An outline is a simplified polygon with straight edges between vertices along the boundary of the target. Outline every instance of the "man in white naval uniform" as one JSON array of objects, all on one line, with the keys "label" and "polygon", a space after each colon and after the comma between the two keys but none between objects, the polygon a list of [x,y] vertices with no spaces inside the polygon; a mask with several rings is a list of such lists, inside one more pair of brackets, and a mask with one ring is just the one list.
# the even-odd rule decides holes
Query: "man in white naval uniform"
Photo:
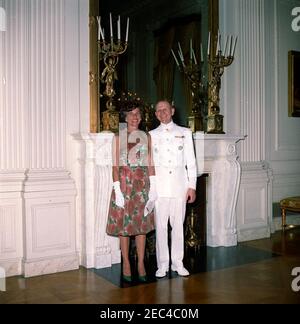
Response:
[{"label": "man in white naval uniform", "polygon": [[186,202],[191,203],[195,201],[196,197],[196,184],[197,172],[195,155],[191,130],[187,128],[176,125],[172,119],[175,110],[168,101],[159,101],[156,105],[156,117],[161,122],[160,126],[150,132],[152,144],[153,159],[155,167],[157,200],[155,202],[156,246],[156,255],[158,268],[156,272],[156,277],[161,278],[165,276],[169,270],[168,224],[168,219],[172,228],[171,235],[171,270],[176,272],[182,276],[189,276],[189,271],[183,267],[184,247],[184,230],[183,225],[185,217],[186,207]]}]

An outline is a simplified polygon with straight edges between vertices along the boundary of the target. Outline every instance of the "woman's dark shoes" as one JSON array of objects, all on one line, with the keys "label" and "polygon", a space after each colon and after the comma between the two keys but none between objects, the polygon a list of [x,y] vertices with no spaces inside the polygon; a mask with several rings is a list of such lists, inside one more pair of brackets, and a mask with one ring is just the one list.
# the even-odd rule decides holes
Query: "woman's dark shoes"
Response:
[{"label": "woman's dark shoes", "polygon": [[147,276],[145,275],[139,275],[138,278],[140,282],[147,282]]},{"label": "woman's dark shoes", "polygon": [[[131,283],[132,281],[132,276],[130,266],[130,264],[125,262],[122,267],[122,281],[127,283]],[[125,274],[126,273],[128,274]]]},{"label": "woman's dark shoes", "polygon": [[132,281],[132,276],[130,275],[124,275],[123,273],[122,277],[123,281],[129,283],[133,282]]},{"label": "woman's dark shoes", "polygon": [[144,265],[144,263],[140,263],[138,266],[138,278],[139,282],[147,282],[147,277]]}]

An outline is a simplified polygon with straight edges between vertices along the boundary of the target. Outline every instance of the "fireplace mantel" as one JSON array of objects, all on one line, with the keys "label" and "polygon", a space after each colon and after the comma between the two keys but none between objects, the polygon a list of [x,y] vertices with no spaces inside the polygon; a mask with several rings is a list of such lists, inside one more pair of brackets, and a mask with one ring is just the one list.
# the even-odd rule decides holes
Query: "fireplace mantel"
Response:
[{"label": "fireplace mantel", "polygon": [[[201,172],[209,174],[207,185],[207,245],[212,247],[225,246],[233,246],[237,245],[237,234],[235,210],[240,182],[240,165],[238,158],[236,145],[240,140],[244,140],[245,136],[235,136],[223,134],[204,134],[201,132],[194,133],[194,139],[197,163],[198,167],[203,165],[203,170],[198,170],[200,175]],[[201,160],[204,154],[204,166]]]},{"label": "fireplace mantel", "polygon": [[[106,233],[106,223],[110,197],[112,188],[112,176],[110,159],[111,155],[111,145],[113,137],[113,133],[77,134],[73,136],[79,147],[78,179],[81,190],[81,249],[81,264],[88,268],[104,268],[120,262],[120,253],[118,239],[109,237]],[[198,173],[209,173],[207,185],[207,245],[212,247],[223,246],[233,246],[237,244],[237,235],[235,209],[240,181],[240,167],[236,150],[236,144],[245,137],[219,134],[214,135],[197,132],[194,136],[197,164],[202,166]],[[200,162],[204,153],[204,164]]]}]

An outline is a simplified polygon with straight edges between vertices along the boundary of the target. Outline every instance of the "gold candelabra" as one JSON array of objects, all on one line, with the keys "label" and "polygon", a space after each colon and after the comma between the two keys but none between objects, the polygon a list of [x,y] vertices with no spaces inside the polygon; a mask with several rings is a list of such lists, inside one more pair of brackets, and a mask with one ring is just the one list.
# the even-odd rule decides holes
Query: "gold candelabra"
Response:
[{"label": "gold candelabra", "polygon": [[192,99],[192,111],[188,118],[188,123],[189,127],[193,132],[200,131],[204,129],[203,121],[206,93],[207,95],[207,88],[202,71],[204,63],[203,60],[203,56],[202,43],[201,46],[201,54],[200,63],[198,64],[192,44],[192,40],[190,40],[190,61],[186,64],[180,44],[178,42],[178,55],[180,60],[178,60],[173,50],[171,50],[172,53],[180,72],[183,72],[187,78],[189,82]]},{"label": "gold candelabra", "polygon": [[220,101],[220,97],[219,95],[221,87],[221,77],[224,73],[224,69],[232,64],[234,60],[234,56],[237,40],[237,36],[233,43],[233,36],[230,36],[230,45],[228,46],[229,41],[229,37],[227,36],[225,48],[222,53],[221,46],[221,36],[218,32],[217,40],[216,53],[212,53],[210,45],[210,35],[209,33],[208,46],[208,63],[211,67],[211,77],[208,84],[208,105],[207,128],[207,133],[211,133],[220,134],[224,133],[223,130],[223,117],[220,113],[219,103]]},{"label": "gold candelabra", "polygon": [[113,36],[112,21],[111,13],[110,16],[110,40],[108,43],[105,39],[104,35],[104,31],[101,26],[100,21],[100,17],[97,17],[98,23],[98,49],[100,57],[100,61],[104,60],[103,61],[105,67],[102,72],[100,78],[101,82],[105,84],[105,89],[103,93],[107,98],[106,105],[107,110],[102,113],[102,130],[107,131],[118,132],[119,126],[119,113],[116,109],[114,102],[114,97],[116,93],[114,87],[114,82],[118,79],[117,76],[116,67],[119,60],[119,56],[125,52],[127,48],[128,44],[128,39],[129,17],[127,20],[126,38],[125,41],[121,41],[121,32],[120,17],[119,15],[117,24],[118,32],[118,38],[115,43]]},{"label": "gold candelabra", "polygon": [[206,92],[207,87],[203,81],[201,70],[202,72],[203,62],[197,64],[190,61],[190,63],[183,67],[183,71],[188,79],[190,83],[190,89],[192,97],[193,106],[192,107],[192,112],[188,119],[188,123],[189,127],[193,132],[200,131],[204,130],[203,120]]}]

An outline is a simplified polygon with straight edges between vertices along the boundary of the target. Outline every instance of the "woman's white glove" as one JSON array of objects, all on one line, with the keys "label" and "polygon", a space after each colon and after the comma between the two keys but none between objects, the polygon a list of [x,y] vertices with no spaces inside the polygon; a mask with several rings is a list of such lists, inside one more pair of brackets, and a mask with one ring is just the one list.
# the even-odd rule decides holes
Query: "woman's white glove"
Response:
[{"label": "woman's white glove", "polygon": [[115,192],[115,202],[118,207],[123,208],[124,208],[125,204],[125,200],[122,192],[121,191],[120,187],[120,183],[119,181],[115,181],[114,183],[113,181],[113,188]]},{"label": "woman's white glove", "polygon": [[158,197],[156,189],[156,185],[155,176],[151,176],[149,177],[150,181],[150,187],[148,196],[149,198],[145,206],[144,212],[144,216],[145,216],[152,212],[152,209],[153,211],[155,205],[155,201],[156,201]]}]

